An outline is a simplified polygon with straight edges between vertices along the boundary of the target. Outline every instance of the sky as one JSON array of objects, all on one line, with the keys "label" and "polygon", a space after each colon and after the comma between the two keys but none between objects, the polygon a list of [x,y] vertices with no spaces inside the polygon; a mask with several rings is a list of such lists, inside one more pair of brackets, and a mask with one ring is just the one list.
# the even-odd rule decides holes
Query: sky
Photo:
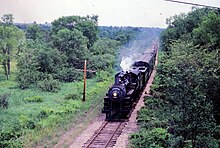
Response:
[{"label": "sky", "polygon": [[[77,15],[81,16],[92,15],[99,15],[98,22],[98,26],[122,26],[145,27],[155,27],[166,28],[166,18],[168,18],[175,15],[175,14],[186,13],[190,11],[192,7],[191,5],[187,5],[170,2],[162,0],[0,0],[0,16],[10,13],[14,15],[14,22],[19,23],[32,23],[35,21],[38,23],[43,23],[47,22],[50,23],[56,19],[63,16]],[[177,0],[181,1],[213,6],[220,7],[220,0]]]}]

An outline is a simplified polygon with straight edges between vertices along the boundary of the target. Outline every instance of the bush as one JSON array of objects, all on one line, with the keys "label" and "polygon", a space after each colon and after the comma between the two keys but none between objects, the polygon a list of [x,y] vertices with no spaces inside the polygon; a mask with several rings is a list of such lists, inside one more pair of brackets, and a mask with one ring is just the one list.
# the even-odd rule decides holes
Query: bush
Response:
[{"label": "bush", "polygon": [[80,94],[74,93],[72,93],[67,95],[63,98],[66,100],[76,100],[80,98],[81,97]]},{"label": "bush", "polygon": [[59,87],[60,83],[58,81],[53,79],[52,75],[48,75],[48,77],[41,81],[38,81],[37,85],[42,91],[57,92],[58,92],[59,88],[60,90],[60,85]]},{"label": "bush", "polygon": [[37,82],[40,75],[40,73],[41,72],[37,71],[37,67],[39,67],[38,63],[35,60],[34,56],[37,51],[38,50],[28,50],[28,52],[26,52],[20,56],[19,57],[17,63],[17,67],[18,71],[16,75],[16,78],[18,82],[18,84],[21,89],[25,89],[30,87],[32,84],[36,84],[36,80]]},{"label": "bush", "polygon": [[0,147],[3,148],[9,147],[12,148],[22,148],[22,143],[18,138],[22,136],[22,133],[19,122],[17,120],[15,121],[10,122],[8,126],[1,127],[0,138]]},{"label": "bush", "polygon": [[170,136],[166,129],[160,128],[155,128],[151,130],[144,130],[139,133],[132,134],[131,137],[132,138],[131,143],[133,147],[143,148],[148,147],[152,147],[159,148],[168,147],[168,140]]},{"label": "bush", "polygon": [[34,129],[36,125],[35,121],[34,120],[29,118],[28,116],[24,115],[20,115],[19,118],[19,123],[20,127],[30,129]]},{"label": "bush", "polygon": [[55,110],[54,112],[54,109],[43,107],[38,116],[40,118],[46,118],[50,115],[54,114]]},{"label": "bush", "polygon": [[8,100],[9,94],[3,94],[1,95],[0,96],[0,107],[4,108],[2,109],[7,109],[8,107]]},{"label": "bush", "polygon": [[56,78],[60,80],[61,81],[67,82],[71,82],[81,80],[83,79],[83,72],[79,71],[74,70],[76,69],[70,68],[64,68],[60,71],[59,71],[57,75],[54,74],[54,78]]},{"label": "bush", "polygon": [[24,99],[26,102],[43,102],[43,97],[41,96],[32,96],[32,97]]},{"label": "bush", "polygon": [[110,74],[109,72],[101,70],[102,71],[97,72],[97,74],[96,78],[97,82],[101,82],[109,80]]}]

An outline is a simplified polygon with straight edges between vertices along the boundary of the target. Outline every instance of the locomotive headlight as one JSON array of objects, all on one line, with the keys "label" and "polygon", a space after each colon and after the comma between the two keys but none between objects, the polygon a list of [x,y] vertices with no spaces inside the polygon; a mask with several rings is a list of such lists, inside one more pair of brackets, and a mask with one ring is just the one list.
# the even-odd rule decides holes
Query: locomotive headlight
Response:
[{"label": "locomotive headlight", "polygon": [[115,93],[114,91],[113,96],[116,97],[117,95],[116,91]]}]

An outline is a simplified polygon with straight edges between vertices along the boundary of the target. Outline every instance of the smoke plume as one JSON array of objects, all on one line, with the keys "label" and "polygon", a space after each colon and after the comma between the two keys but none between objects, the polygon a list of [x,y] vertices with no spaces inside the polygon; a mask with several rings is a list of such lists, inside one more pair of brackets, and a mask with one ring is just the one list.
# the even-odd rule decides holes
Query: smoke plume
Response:
[{"label": "smoke plume", "polygon": [[125,71],[129,70],[131,66],[133,63],[133,58],[131,57],[122,57],[122,60],[120,65],[123,71]]},{"label": "smoke plume", "polygon": [[162,30],[158,28],[138,28],[139,32],[139,35],[135,36],[137,37],[131,41],[123,47],[120,50],[119,54],[119,58],[120,66],[123,71],[129,70],[131,65],[139,58],[142,53],[146,52],[146,50],[152,47],[152,44],[154,41],[159,39],[159,35]]}]

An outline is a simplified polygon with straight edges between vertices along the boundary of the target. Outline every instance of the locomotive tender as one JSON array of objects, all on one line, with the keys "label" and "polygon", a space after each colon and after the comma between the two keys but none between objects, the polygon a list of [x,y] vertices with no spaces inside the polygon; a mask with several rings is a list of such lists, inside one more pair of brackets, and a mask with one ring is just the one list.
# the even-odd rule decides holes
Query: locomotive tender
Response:
[{"label": "locomotive tender", "polygon": [[133,63],[129,70],[125,71],[121,71],[116,74],[115,76],[115,80],[114,84],[110,87],[104,99],[104,106],[101,112],[106,114],[106,120],[111,120],[116,116],[114,115],[119,115],[121,119],[127,118],[133,107],[134,102],[138,101],[139,98],[141,93],[145,87],[152,72],[154,67],[156,56],[157,50],[156,46],[152,46],[154,47],[146,52],[148,53],[143,53],[138,60]]}]

